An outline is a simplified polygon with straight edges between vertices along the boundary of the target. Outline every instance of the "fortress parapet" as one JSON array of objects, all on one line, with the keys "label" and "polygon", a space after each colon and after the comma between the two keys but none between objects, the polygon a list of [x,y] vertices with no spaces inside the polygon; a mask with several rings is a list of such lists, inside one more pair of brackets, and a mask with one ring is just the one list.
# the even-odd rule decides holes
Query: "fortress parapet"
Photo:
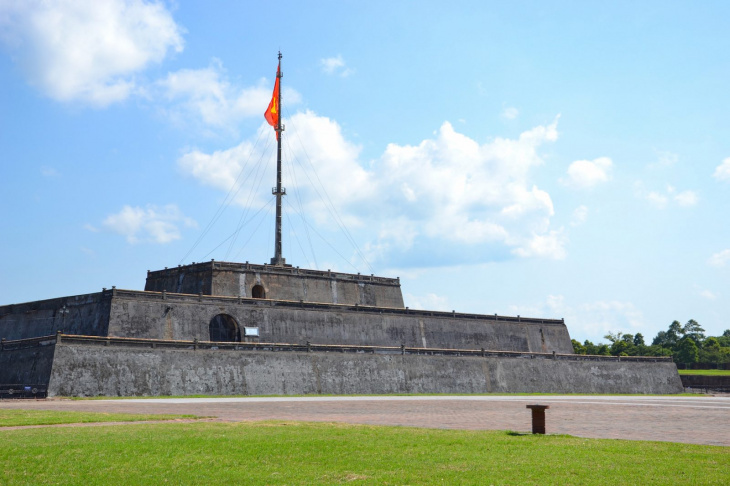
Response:
[{"label": "fortress parapet", "polygon": [[209,261],[148,272],[145,288],[146,291],[238,297],[260,298],[318,303],[377,306],[381,307],[404,308],[404,304],[399,279],[357,274],[306,269],[284,265],[274,265]]}]

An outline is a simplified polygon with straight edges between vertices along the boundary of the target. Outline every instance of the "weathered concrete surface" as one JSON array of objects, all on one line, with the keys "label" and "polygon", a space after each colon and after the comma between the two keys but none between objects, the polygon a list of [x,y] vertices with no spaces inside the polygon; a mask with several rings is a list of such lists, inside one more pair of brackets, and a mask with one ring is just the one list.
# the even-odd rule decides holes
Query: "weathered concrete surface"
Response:
[{"label": "weathered concrete surface", "polygon": [[263,297],[270,299],[324,303],[403,308],[404,304],[399,279],[324,271],[275,266],[212,261],[149,272],[145,286],[146,291],[209,295],[239,297],[257,297],[252,293],[254,286],[260,286],[264,292]]},{"label": "weathered concrete surface", "polygon": [[47,385],[49,380],[53,363],[55,348],[55,342],[51,341],[42,345],[35,345],[31,347],[25,347],[14,349],[6,349],[0,350],[0,384],[11,385],[15,384],[26,385]]},{"label": "weathered concrete surface", "polygon": [[503,318],[422,311],[406,311],[402,309],[374,308],[369,309],[326,305],[304,305],[300,307],[297,303],[214,297],[164,294],[127,291],[116,290],[111,306],[108,332],[110,336],[157,339],[194,340],[210,340],[209,324],[215,315],[224,314],[232,316],[240,327],[259,327],[260,342],[273,342],[303,344],[308,341],[320,344],[390,346],[455,349],[486,349],[508,351],[574,353],[566,325],[558,320]]},{"label": "weathered concrete surface", "polygon": [[218,394],[338,394],[540,392],[561,393],[678,393],[683,390],[675,365],[670,362],[651,363],[584,361],[540,359],[353,354],[349,353],[247,352],[215,350],[177,350],[67,344],[58,344],[49,385],[49,396],[120,396]]},{"label": "weathered concrete surface", "polygon": [[0,306],[0,337],[9,340],[25,339],[50,335],[60,331],[71,334],[102,336],[107,334],[110,306],[113,291],[109,290],[104,292],[74,296],[10,305]]}]

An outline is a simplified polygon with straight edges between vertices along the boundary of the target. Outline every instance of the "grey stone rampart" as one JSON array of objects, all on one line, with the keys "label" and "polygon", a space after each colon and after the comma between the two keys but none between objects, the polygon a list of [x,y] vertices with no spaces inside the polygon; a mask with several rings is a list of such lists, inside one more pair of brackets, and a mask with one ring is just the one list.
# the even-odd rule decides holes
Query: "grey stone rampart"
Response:
[{"label": "grey stone rampart", "polygon": [[0,337],[9,340],[25,339],[54,334],[59,331],[70,334],[106,336],[109,322],[109,313],[113,290],[108,290],[103,292],[9,305],[0,306]]},{"label": "grey stone rampart", "polygon": [[53,362],[55,347],[55,338],[49,338],[29,340],[22,342],[5,342],[0,349],[0,384],[7,385],[48,385]]},{"label": "grey stone rampart", "polygon": [[267,395],[310,394],[459,393],[680,393],[682,388],[675,366],[671,361],[647,362],[607,360],[464,356],[439,356],[322,352],[284,352],[207,349],[170,349],[130,346],[107,346],[62,343],[57,345],[49,386],[49,396],[137,396],[215,394]]},{"label": "grey stone rampart", "polygon": [[236,297],[252,297],[253,287],[259,285],[264,289],[265,297],[269,299],[339,304],[362,305],[403,308],[404,304],[399,279],[326,271],[303,269],[295,267],[233,263],[212,261],[148,272],[145,289],[147,291],[210,295]]},{"label": "grey stone rampart", "polygon": [[524,318],[508,316],[480,315],[360,306],[301,303],[297,302],[155,293],[117,290],[110,309],[109,336],[206,341],[210,339],[209,326],[211,319],[218,314],[232,315],[240,327],[258,327],[260,342],[316,343],[342,345],[404,346],[425,348],[478,349],[529,352],[554,352],[570,355],[573,351],[567,328],[561,320]]}]

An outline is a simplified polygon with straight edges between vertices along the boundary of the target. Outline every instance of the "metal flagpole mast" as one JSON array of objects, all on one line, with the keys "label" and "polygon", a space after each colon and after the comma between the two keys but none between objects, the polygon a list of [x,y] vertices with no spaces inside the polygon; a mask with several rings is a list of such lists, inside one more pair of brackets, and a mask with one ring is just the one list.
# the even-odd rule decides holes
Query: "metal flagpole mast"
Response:
[{"label": "metal flagpole mast", "polygon": [[282,213],[282,196],[286,194],[286,189],[282,187],[282,169],[281,146],[282,133],[284,129],[282,122],[281,97],[281,78],[283,75],[280,70],[282,55],[279,51],[278,56],[279,63],[277,71],[277,79],[279,87],[277,95],[277,124],[275,128],[277,136],[277,186],[271,190],[276,197],[276,218],[275,241],[275,255],[271,260],[271,265],[285,265],[285,260],[282,256],[282,242],[281,235]]}]

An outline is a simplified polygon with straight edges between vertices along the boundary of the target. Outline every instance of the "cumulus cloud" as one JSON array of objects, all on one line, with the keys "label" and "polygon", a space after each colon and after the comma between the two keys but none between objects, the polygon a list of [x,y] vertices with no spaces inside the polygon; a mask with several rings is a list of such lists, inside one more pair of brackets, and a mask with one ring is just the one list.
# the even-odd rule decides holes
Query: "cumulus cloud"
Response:
[{"label": "cumulus cloud", "polygon": [[404,299],[407,305],[412,309],[421,309],[447,312],[453,310],[449,307],[448,298],[431,293],[421,296],[417,296],[412,294],[406,293]]},{"label": "cumulus cloud", "polygon": [[715,300],[718,296],[713,292],[709,290],[705,289],[703,290],[699,290],[699,295],[704,298],[708,300]]},{"label": "cumulus cloud", "polygon": [[[541,145],[557,139],[557,118],[553,123],[523,132],[517,139],[498,138],[483,144],[457,132],[450,123],[444,123],[434,136],[416,145],[388,144],[383,154],[365,168],[359,159],[360,148],[345,139],[339,126],[335,121],[308,111],[286,119],[285,155],[287,159],[311,162],[294,168],[299,174],[287,184],[290,193],[297,189],[304,204],[304,211],[320,225],[331,228],[335,224],[327,205],[319,197],[318,174],[326,176],[326,190],[332,203],[350,227],[367,226],[371,235],[378,235],[365,246],[370,258],[376,259],[411,250],[420,243],[446,242],[471,248],[493,245],[500,246],[520,257],[564,258],[566,239],[561,229],[550,228],[550,221],[554,211],[550,195],[531,182],[531,173],[544,162],[537,151]],[[210,153],[194,150],[179,158],[179,167],[205,184],[228,192],[233,186],[236,200],[242,205],[260,208],[265,202],[264,191],[237,191],[243,181],[254,187],[258,180],[274,180],[273,162],[267,165],[267,174],[253,170],[265,151],[261,143],[257,148],[248,140],[234,148]],[[261,129],[270,132],[270,127],[262,125]]]},{"label": "cumulus cloud", "polygon": [[589,211],[585,205],[581,205],[573,211],[571,220],[570,225],[575,227],[580,225],[584,223],[587,219]]},{"label": "cumulus cloud", "polygon": [[567,170],[567,178],[562,178],[560,181],[567,186],[580,189],[586,189],[591,188],[601,183],[611,180],[611,173],[613,166],[611,159],[607,157],[600,157],[593,160],[579,160],[572,163]]},{"label": "cumulus cloud", "polygon": [[729,158],[724,159],[722,163],[717,166],[713,174],[714,178],[720,181],[730,181],[730,156]]},{"label": "cumulus cloud", "polygon": [[40,170],[42,176],[48,178],[59,177],[60,173],[54,168],[49,166],[42,166]]},{"label": "cumulus cloud", "polygon": [[509,120],[513,120],[517,118],[519,114],[519,110],[517,108],[513,107],[507,107],[505,108],[504,108],[501,114],[502,117]]},{"label": "cumulus cloud", "polygon": [[554,231],[544,234],[535,234],[519,247],[511,251],[520,257],[545,257],[555,259],[563,259],[567,255],[564,247],[567,240],[562,230]]},{"label": "cumulus cloud", "polygon": [[714,254],[713,254],[708,261],[710,265],[718,267],[722,267],[726,265],[730,260],[730,249],[727,249]]},{"label": "cumulus cloud", "polygon": [[690,207],[696,205],[698,201],[698,197],[696,193],[690,190],[686,190],[681,192],[674,195],[674,200],[679,206],[686,207]]},{"label": "cumulus cloud", "polygon": [[353,70],[347,67],[345,62],[341,55],[334,57],[324,58],[320,60],[320,65],[324,73],[330,75],[338,75],[342,77],[346,77],[352,74]]},{"label": "cumulus cloud", "polygon": [[647,190],[642,182],[638,181],[634,187],[636,196],[647,201],[649,204],[658,209],[664,209],[673,205],[681,207],[690,207],[694,206],[698,203],[699,198],[696,192],[691,190],[686,190],[678,192],[674,186],[667,185],[665,191],[653,191]]},{"label": "cumulus cloud", "polygon": [[110,215],[101,223],[104,227],[125,237],[130,244],[146,241],[164,244],[181,238],[179,226],[181,224],[187,227],[196,227],[196,222],[190,218],[184,216],[176,205],[171,204],[161,207],[150,205],[144,208],[125,205],[119,213]]},{"label": "cumulus cloud", "polygon": [[664,209],[667,205],[669,201],[669,197],[654,191],[652,191],[645,195],[645,199],[653,206],[659,209]]},{"label": "cumulus cloud", "polygon": [[76,0],[60,0],[52,2],[37,0],[11,0],[0,4],[0,27],[3,41],[10,48],[31,84],[53,99],[60,101],[80,101],[101,107],[126,99],[138,87],[134,76],[151,64],[161,62],[170,51],[180,52],[183,48],[182,28],[177,25],[163,3],[138,0],[98,0],[91,2]]},{"label": "cumulus cloud", "polygon": [[583,336],[580,340],[587,338],[596,342],[603,341],[603,336],[609,332],[623,331],[633,333],[637,331],[646,332],[648,326],[643,314],[639,308],[630,301],[606,300],[577,303],[569,303],[563,295],[549,295],[543,302],[528,306],[511,306],[511,312],[528,316],[550,316],[556,318],[564,318],[574,337]]},{"label": "cumulus cloud", "polygon": [[677,154],[667,151],[656,151],[657,157],[656,162],[649,164],[649,168],[657,168],[668,167],[672,166],[678,162],[679,158]]}]

